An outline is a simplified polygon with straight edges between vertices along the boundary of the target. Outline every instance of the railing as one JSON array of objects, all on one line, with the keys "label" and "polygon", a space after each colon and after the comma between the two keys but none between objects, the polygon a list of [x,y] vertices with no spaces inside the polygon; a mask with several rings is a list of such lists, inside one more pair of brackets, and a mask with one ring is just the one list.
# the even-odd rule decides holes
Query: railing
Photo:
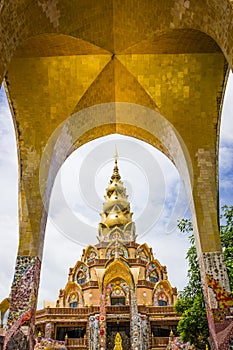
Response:
[{"label": "railing", "polygon": [[138,307],[138,311],[144,313],[142,312],[146,312],[148,314],[161,314],[172,315],[176,315],[176,313],[174,307],[175,306],[149,306],[139,305]]},{"label": "railing", "polygon": [[130,258],[126,260],[128,261],[127,262],[131,265],[136,265],[134,264],[138,265],[142,265],[145,266],[149,263],[148,262],[140,258]]},{"label": "railing", "polygon": [[[133,265],[137,264],[145,266],[148,264],[148,261],[145,260],[139,257],[137,258],[128,258],[127,261],[131,266],[131,264]],[[98,258],[100,259],[95,259],[87,263],[87,264],[89,267],[94,266],[103,266],[107,263],[109,259],[102,259]]]},{"label": "railing", "polygon": [[109,314],[128,314],[130,313],[130,309],[129,305],[124,305],[120,306],[106,306],[106,313]]},{"label": "railing", "polygon": [[[41,317],[48,316],[57,316],[61,315],[74,316],[80,316],[84,315],[85,316],[95,313],[99,313],[99,306],[88,306],[90,307],[67,308],[47,308],[40,310],[36,312],[37,319]],[[139,313],[146,313],[150,315],[161,315],[174,316],[178,316],[175,311],[173,306],[151,306],[139,305],[138,308]],[[106,312],[109,314],[122,314],[120,313],[126,314],[130,312],[130,305],[117,305],[115,306],[106,306]]]},{"label": "railing", "polygon": [[157,346],[168,345],[169,339],[168,337],[152,337],[152,339],[151,343],[152,347]]},{"label": "railing", "polygon": [[[149,262],[139,257],[137,258],[128,258],[127,261],[130,265],[141,265],[146,266],[148,263]],[[91,261],[87,262],[87,264],[89,267],[96,266],[104,266],[107,262],[110,259],[104,258],[106,259],[102,259],[98,258]]]},{"label": "railing", "polygon": [[42,310],[40,310],[36,312],[36,316],[37,318],[45,316],[50,316],[48,315],[55,316],[63,315],[72,316],[79,316],[83,315],[87,316],[88,314],[97,313],[99,312],[99,307],[95,306],[91,306],[89,307],[69,308],[46,308]]},{"label": "railing", "polygon": [[84,307],[85,308],[47,308],[46,310],[49,316],[50,315],[86,315],[88,312],[88,308]]},{"label": "railing", "polygon": [[95,259],[91,261],[86,264],[90,267],[91,266],[97,266],[95,265],[100,266],[105,265],[108,260],[109,259]]},{"label": "railing", "polygon": [[87,346],[87,339],[85,338],[70,338],[66,339],[66,345],[69,347],[83,347]]}]

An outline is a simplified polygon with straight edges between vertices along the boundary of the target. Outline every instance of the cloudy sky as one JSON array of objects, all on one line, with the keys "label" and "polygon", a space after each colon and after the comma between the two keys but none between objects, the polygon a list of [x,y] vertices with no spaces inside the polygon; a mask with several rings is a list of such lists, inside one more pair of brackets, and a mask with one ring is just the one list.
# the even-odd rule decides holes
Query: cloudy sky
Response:
[{"label": "cloudy sky", "polygon": [[[171,284],[181,290],[186,284],[187,265],[185,257],[189,244],[187,236],[180,233],[176,228],[177,219],[189,216],[188,204],[183,187],[176,169],[168,159],[153,147],[135,139],[118,135],[112,135],[94,141],[83,146],[69,157],[58,174],[52,195],[48,222],[47,226],[38,305],[40,309],[43,305],[43,300],[56,300],[60,288],[64,288],[67,281],[67,275],[69,267],[74,265],[79,258],[83,248],[90,243],[97,243],[97,228],[100,218],[105,191],[112,172],[114,151],[116,145],[119,153],[119,169],[131,203],[131,209],[134,213],[133,218],[136,224],[138,241],[142,243],[146,241],[153,249],[155,257],[160,260],[162,265],[167,265],[168,273]],[[12,121],[3,87],[0,93],[0,234],[1,241],[0,248],[0,301],[8,295],[13,276],[18,240],[17,215],[17,178],[16,149]],[[233,91],[233,76],[230,75],[224,103],[221,131],[220,156],[220,205],[233,203],[233,125],[232,121],[233,111],[232,95]],[[152,177],[152,169],[156,169],[156,178]]]}]

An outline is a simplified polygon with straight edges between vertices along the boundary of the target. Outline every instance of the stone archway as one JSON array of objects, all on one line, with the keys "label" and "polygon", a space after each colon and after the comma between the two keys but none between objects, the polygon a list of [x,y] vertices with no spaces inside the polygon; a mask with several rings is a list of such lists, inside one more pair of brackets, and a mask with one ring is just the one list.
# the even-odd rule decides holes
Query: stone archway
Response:
[{"label": "stone archway", "polygon": [[[217,171],[218,135],[222,99],[226,74],[226,58],[231,67],[233,62],[232,27],[233,11],[231,1],[225,0],[220,5],[218,1],[165,1],[161,4],[148,1],[139,3],[134,0],[127,0],[120,6],[116,0],[110,1],[89,2],[85,8],[79,1],[45,1],[31,2],[26,0],[19,3],[12,1],[2,2],[0,12],[3,50],[0,60],[0,76],[5,77],[17,133],[20,170],[20,241],[14,282],[12,288],[12,300],[9,336],[13,335],[22,320],[33,319],[43,248],[44,232],[52,184],[60,164],[75,147],[96,137],[115,132],[137,137],[159,148],[173,160],[186,184],[186,189],[191,201],[191,206],[204,288],[208,302],[209,322],[215,349],[219,348],[215,329],[211,311],[217,302],[213,295],[208,276],[218,280],[227,293],[229,288],[222,258],[218,224],[218,180]],[[79,119],[79,137],[75,140],[72,126],[66,129],[66,122],[70,115],[74,116],[96,105],[100,109],[109,105],[110,113],[97,117],[93,114]],[[55,129],[57,133],[51,145],[51,150],[46,159],[44,176],[39,182],[39,172],[42,155],[50,137]],[[32,287],[22,305],[18,305],[22,283],[22,269],[26,279],[32,276]],[[157,117],[150,119],[147,113],[138,114],[128,109],[130,105],[141,106],[147,111],[153,111]],[[19,317],[19,324],[14,320],[15,316]],[[64,153],[63,145],[68,145]],[[214,271],[220,266],[219,273]]]},{"label": "stone archway", "polygon": [[[132,136],[132,132],[139,138],[148,142],[148,136],[150,143],[164,152],[175,164],[184,180],[186,188],[191,204],[192,213],[195,221],[195,202],[192,196],[193,186],[195,186],[195,180],[193,177],[193,164],[188,151],[181,137],[170,123],[157,112],[139,105],[118,102],[118,103],[101,104],[84,109],[74,114],[56,131],[47,144],[41,161],[40,170],[40,185],[41,195],[43,199],[43,213],[42,218],[46,221],[49,200],[54,180],[58,170],[69,154],[76,149],[78,144],[79,145],[89,141],[90,135],[92,139],[114,132],[121,133],[124,129],[124,134]],[[203,238],[196,228],[196,235],[197,247],[199,247],[199,254],[200,260],[203,259],[202,251],[203,247]],[[38,258],[41,259],[43,250],[43,244],[44,226],[42,224],[40,234],[40,250],[38,252]],[[203,273],[208,273],[204,268]],[[210,249],[208,255],[212,254]],[[220,256],[220,250],[217,255]],[[108,123],[111,119],[112,123]]]}]

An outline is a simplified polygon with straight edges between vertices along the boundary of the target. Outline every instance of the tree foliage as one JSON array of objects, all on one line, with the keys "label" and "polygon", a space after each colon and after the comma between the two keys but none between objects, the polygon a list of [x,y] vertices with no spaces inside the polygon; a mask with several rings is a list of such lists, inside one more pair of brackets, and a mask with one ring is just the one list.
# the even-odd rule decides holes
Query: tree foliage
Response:
[{"label": "tree foliage", "polygon": [[226,206],[226,205],[222,207],[222,213],[221,218],[224,224],[220,226],[220,236],[223,248],[224,254],[224,258],[226,266],[228,273],[229,281],[231,290],[233,293],[233,206]]},{"label": "tree foliage", "polygon": [[[191,244],[186,256],[189,265],[188,274],[188,284],[183,291],[179,293],[179,299],[175,306],[176,312],[182,315],[182,318],[179,322],[177,329],[182,339],[187,342],[188,341],[198,349],[204,350],[207,343],[207,339],[209,335],[206,314],[202,289],[200,273],[196,249],[194,240],[192,222],[188,219],[183,219],[179,221],[178,226],[181,232],[189,234],[189,238]],[[232,245],[233,239],[233,206],[224,206],[222,209],[221,219],[223,223],[220,227],[220,236],[223,248],[225,261],[228,272],[231,289],[233,291],[233,249]]]},{"label": "tree foliage", "polygon": [[205,349],[207,343],[207,339],[209,335],[208,326],[202,291],[201,279],[196,249],[194,239],[191,221],[187,219],[183,219],[177,224],[181,232],[191,234],[189,237],[191,244],[186,256],[189,265],[188,272],[188,284],[183,291],[179,293],[179,298],[175,306],[176,312],[182,316],[181,320],[179,321],[177,329],[180,336],[183,341],[188,342],[195,345],[196,349]]},{"label": "tree foliage", "polygon": [[[206,349],[207,339],[209,334],[205,308],[202,294],[199,294],[194,297],[192,301],[189,298],[189,305],[187,309],[183,308],[182,318],[179,322],[177,329],[180,335],[181,339],[185,342],[189,342],[194,345],[195,345],[196,349]],[[186,301],[181,299],[181,304]],[[176,307],[176,311],[178,311],[180,307]],[[176,303],[179,305],[180,301]]]}]

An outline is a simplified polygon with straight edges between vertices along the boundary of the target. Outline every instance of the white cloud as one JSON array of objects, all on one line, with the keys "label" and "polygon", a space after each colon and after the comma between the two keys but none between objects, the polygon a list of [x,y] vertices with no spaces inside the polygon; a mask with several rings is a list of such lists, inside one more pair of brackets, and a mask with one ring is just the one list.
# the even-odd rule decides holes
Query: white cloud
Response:
[{"label": "white cloud", "polygon": [[222,142],[231,144],[232,146],[233,136],[233,119],[232,121],[233,115],[233,102],[232,104],[233,98],[233,76],[232,72],[230,72],[227,84],[227,86],[224,99],[223,109],[222,113],[221,126],[220,134]]},{"label": "white cloud", "polygon": [[[227,146],[226,145],[220,147],[220,151],[219,160],[221,168],[221,174],[225,174],[232,171],[233,165],[233,147]],[[233,138],[233,133],[232,135],[232,140]]]},{"label": "white cloud", "polygon": [[43,307],[43,300],[52,301],[56,301],[59,293],[59,289],[64,287],[67,281],[69,267],[73,267],[75,263],[80,257],[83,248],[76,244],[71,241],[57,232],[53,225],[50,221],[48,221],[47,228],[47,232],[45,240],[45,244],[44,255],[42,265],[41,281],[40,283],[39,296],[38,307],[41,308]]},{"label": "white cloud", "polygon": [[233,74],[230,73],[227,85],[225,96],[221,123],[220,136],[219,161],[219,181],[220,203],[220,207],[225,204],[229,205],[233,205],[233,118],[233,105],[232,101],[233,93]]},{"label": "white cloud", "polygon": [[1,242],[0,247],[0,301],[8,295],[9,293],[13,277],[17,251],[18,241],[18,230],[17,221],[18,217],[17,212],[17,188],[16,143],[11,115],[8,106],[4,89],[0,89],[0,94],[0,191],[1,195],[0,206],[0,238]]},{"label": "white cloud", "polygon": [[1,241],[0,250],[0,301],[8,295],[10,291],[10,287],[12,282],[12,278],[14,273],[14,269],[16,258],[17,248],[18,244],[17,229],[17,222],[16,217],[11,216],[4,214],[0,216],[0,223],[1,227],[0,234]]}]

